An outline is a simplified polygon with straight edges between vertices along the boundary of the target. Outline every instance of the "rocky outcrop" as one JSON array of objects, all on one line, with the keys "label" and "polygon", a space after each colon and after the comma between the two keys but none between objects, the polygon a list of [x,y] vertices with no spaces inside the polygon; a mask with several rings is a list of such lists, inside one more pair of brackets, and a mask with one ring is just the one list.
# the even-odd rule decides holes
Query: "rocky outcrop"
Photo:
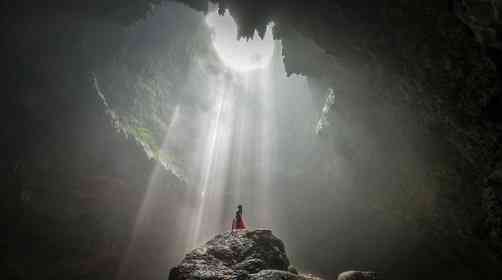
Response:
[{"label": "rocky outcrop", "polygon": [[228,232],[218,235],[200,247],[187,254],[180,264],[172,269],[169,276],[169,280],[202,279],[250,279],[254,280],[265,279],[289,279],[293,280],[308,279],[321,279],[309,275],[297,274],[290,272],[290,265],[283,242],[272,234],[271,230],[263,229],[249,231],[245,230],[239,231]]}]

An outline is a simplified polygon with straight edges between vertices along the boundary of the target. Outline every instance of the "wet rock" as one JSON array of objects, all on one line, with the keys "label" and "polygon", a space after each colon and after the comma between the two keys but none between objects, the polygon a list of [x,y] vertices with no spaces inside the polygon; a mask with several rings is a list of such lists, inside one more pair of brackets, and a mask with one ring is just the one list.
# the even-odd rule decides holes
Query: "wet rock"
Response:
[{"label": "wet rock", "polygon": [[320,279],[315,277],[307,275],[303,275],[289,271],[290,266],[283,242],[272,234],[270,230],[262,229],[250,231],[244,230],[240,231],[228,232],[218,235],[200,247],[187,254],[180,264],[172,269],[168,280],[201,279],[306,279]]}]

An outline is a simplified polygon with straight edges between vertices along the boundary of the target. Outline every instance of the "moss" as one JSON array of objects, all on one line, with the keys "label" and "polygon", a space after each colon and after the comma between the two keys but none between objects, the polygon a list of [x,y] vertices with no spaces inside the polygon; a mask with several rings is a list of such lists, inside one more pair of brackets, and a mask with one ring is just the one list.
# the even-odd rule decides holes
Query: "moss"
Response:
[{"label": "moss", "polygon": [[144,145],[148,146],[155,156],[155,158],[158,158],[158,154],[160,147],[160,146],[156,140],[153,133],[147,128],[143,127],[128,127],[128,133],[133,136],[136,140]]}]

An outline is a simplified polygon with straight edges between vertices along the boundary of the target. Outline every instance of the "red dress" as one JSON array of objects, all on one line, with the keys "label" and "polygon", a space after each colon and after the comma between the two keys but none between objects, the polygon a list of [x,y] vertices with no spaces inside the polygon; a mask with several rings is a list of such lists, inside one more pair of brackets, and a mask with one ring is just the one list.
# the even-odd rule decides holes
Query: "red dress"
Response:
[{"label": "red dress", "polygon": [[242,229],[246,229],[246,227],[242,217],[242,213],[238,211],[236,214],[236,216],[233,221],[232,226],[232,230],[237,229],[237,230]]}]

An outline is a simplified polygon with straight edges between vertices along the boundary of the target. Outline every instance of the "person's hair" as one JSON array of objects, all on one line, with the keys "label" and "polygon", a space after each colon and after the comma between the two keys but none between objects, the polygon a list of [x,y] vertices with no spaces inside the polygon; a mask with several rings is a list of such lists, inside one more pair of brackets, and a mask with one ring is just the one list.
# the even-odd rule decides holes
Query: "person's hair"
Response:
[{"label": "person's hair", "polygon": [[238,205],[238,208],[242,208],[242,205]]}]

